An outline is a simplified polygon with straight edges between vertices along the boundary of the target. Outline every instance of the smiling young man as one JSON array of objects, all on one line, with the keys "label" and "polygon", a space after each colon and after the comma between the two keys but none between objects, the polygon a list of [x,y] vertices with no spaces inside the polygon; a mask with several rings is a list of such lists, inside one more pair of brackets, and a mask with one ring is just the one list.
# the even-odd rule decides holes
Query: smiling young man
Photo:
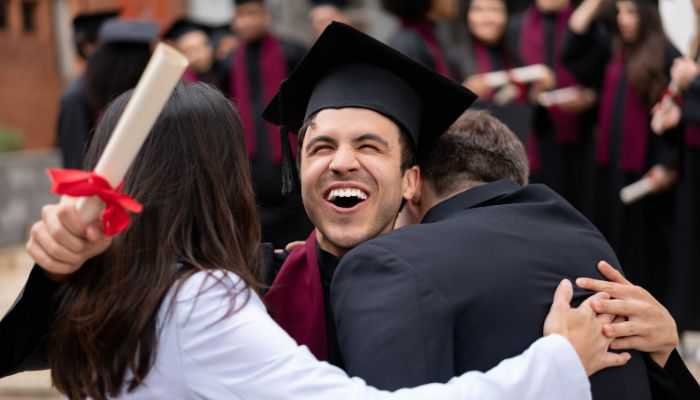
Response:
[{"label": "smiling young man", "polygon": [[308,215],[316,228],[302,247],[289,254],[265,299],[273,318],[299,342],[307,345],[317,357],[341,365],[329,299],[330,286],[339,258],[358,244],[392,230],[403,203],[413,196],[421,176],[415,162],[415,152],[433,141],[474,101],[475,96],[466,89],[383,44],[347,26],[335,23],[327,29],[280,90],[266,110],[266,119],[283,126],[283,132],[294,130],[299,132],[298,164],[302,199]]}]

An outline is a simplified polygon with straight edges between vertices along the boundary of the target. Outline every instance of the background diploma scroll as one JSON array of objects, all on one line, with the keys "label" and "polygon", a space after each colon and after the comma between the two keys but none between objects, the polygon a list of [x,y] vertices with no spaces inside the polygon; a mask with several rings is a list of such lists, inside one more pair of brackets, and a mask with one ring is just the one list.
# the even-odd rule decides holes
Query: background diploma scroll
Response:
[{"label": "background diploma scroll", "polygon": [[[124,177],[128,169],[138,153],[157,118],[188,65],[187,59],[173,48],[161,43],[156,48],[111,136],[109,141],[95,168],[94,172],[107,180],[113,187],[117,187]],[[77,199],[76,207],[84,223],[89,223],[97,219],[104,206],[97,196]]]},{"label": "background diploma scroll", "polygon": [[547,76],[547,67],[541,64],[535,64],[527,66],[513,69],[506,71],[497,71],[484,74],[484,78],[487,84],[492,88],[496,88],[508,84],[512,78],[519,83],[528,83],[539,80]]},{"label": "background diploma scroll", "polygon": [[638,181],[627,186],[623,188],[620,192],[620,197],[621,201],[625,204],[631,204],[639,200],[653,192],[653,183],[650,177],[644,177]]}]

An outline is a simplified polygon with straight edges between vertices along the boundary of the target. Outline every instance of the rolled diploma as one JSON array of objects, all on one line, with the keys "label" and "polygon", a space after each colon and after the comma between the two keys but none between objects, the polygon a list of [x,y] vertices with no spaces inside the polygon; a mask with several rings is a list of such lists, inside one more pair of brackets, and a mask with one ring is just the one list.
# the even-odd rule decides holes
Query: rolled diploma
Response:
[{"label": "rolled diploma", "polygon": [[572,101],[576,99],[580,94],[580,90],[575,87],[568,87],[559,89],[540,93],[537,99],[539,104],[545,107],[549,107],[560,104]]},{"label": "rolled diploma", "polygon": [[[140,79],[103,152],[93,172],[103,176],[114,188],[122,181],[129,167],[138,153],[157,118],[188,65],[188,60],[181,54],[169,46],[160,43],[156,48]],[[100,199],[94,196],[87,198],[79,198],[75,204],[83,223],[90,223],[98,218],[104,206]]]},{"label": "rolled diploma", "polygon": [[546,73],[546,67],[541,64],[535,64],[527,66],[513,69],[509,71],[498,71],[485,74],[484,78],[490,87],[499,87],[509,83],[511,75],[517,82],[526,83],[538,80],[544,77]]},{"label": "rolled diploma", "polygon": [[635,202],[639,200],[652,192],[653,186],[651,179],[647,177],[645,177],[636,182],[625,187],[620,191],[620,197],[621,201],[625,204],[630,204]]}]

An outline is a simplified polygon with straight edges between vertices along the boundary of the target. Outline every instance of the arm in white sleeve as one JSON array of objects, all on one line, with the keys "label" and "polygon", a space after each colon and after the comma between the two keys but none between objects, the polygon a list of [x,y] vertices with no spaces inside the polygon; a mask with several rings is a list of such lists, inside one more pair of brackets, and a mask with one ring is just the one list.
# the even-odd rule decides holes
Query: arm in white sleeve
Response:
[{"label": "arm in white sleeve", "polygon": [[[430,384],[411,389],[404,389],[391,393],[369,387],[362,379],[349,377],[341,370],[327,363],[317,361],[306,347],[297,345],[268,315],[258,295],[251,294],[248,303],[240,305],[245,294],[238,294],[235,305],[237,312],[228,315],[231,291],[221,284],[216,284],[203,273],[198,273],[186,282],[178,295],[174,310],[181,357],[188,387],[195,397],[255,399],[396,399],[400,400],[421,399],[499,399],[538,400],[557,399],[586,400],[591,398],[589,381],[575,351],[566,339],[555,335],[540,339],[521,355],[504,361],[486,373],[470,372],[452,379],[446,384]],[[232,273],[229,278],[239,281]]]}]

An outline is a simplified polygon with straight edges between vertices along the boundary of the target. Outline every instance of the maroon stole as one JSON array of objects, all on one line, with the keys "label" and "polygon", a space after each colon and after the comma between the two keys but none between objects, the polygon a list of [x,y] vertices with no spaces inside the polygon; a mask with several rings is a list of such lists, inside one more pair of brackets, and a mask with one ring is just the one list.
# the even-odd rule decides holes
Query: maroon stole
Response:
[{"label": "maroon stole", "polygon": [[598,134],[596,142],[596,162],[600,165],[608,165],[610,161],[610,148],[611,132],[614,113],[623,113],[620,117],[622,121],[621,127],[622,135],[620,146],[620,163],[619,168],[627,172],[644,172],[648,142],[648,138],[650,134],[649,123],[649,111],[628,81],[625,85],[624,102],[623,110],[615,110],[615,101],[625,64],[622,53],[617,51],[606,68],[598,117]]},{"label": "maroon stole", "polygon": [[[546,64],[546,51],[544,41],[544,30],[543,15],[535,6],[531,6],[525,13],[520,38],[520,51],[524,65],[539,64]],[[563,39],[567,28],[568,21],[573,11],[572,7],[568,7],[557,14],[555,32],[555,62],[554,71],[557,83],[557,88],[562,88],[579,85],[574,77],[564,66],[560,59]],[[561,144],[574,143],[579,140],[580,132],[578,114],[566,112],[555,107],[551,107],[548,112],[554,127],[556,141]]]},{"label": "maroon stole", "polygon": [[199,79],[195,73],[189,68],[187,68],[184,73],[182,78],[184,82],[195,83],[199,81]]},{"label": "maroon stole", "polygon": [[328,360],[328,347],[323,292],[317,255],[317,243],[315,229],[306,241],[304,246],[294,250],[286,259],[271,288],[265,296],[264,301],[273,319],[293,338],[301,345],[306,345],[319,360]]},{"label": "maroon stole", "polygon": [[[247,44],[235,52],[232,67],[233,78],[230,82],[230,96],[236,103],[240,114],[245,135],[245,140],[248,154],[251,159],[256,155],[256,141],[255,118],[262,118],[253,114],[247,64]],[[280,41],[268,33],[262,40],[259,63],[262,88],[262,98],[264,103],[268,103],[276,93],[281,83],[287,77],[287,62]],[[273,125],[266,122],[268,133],[268,142],[271,147],[272,160],[278,164],[281,160],[281,143],[278,129]]]},{"label": "maroon stole", "polygon": [[448,66],[446,59],[446,56],[441,46],[435,33],[435,27],[433,23],[429,21],[418,21],[403,19],[401,21],[403,27],[414,31],[423,39],[429,50],[433,58],[436,72],[448,78],[452,78]]}]

